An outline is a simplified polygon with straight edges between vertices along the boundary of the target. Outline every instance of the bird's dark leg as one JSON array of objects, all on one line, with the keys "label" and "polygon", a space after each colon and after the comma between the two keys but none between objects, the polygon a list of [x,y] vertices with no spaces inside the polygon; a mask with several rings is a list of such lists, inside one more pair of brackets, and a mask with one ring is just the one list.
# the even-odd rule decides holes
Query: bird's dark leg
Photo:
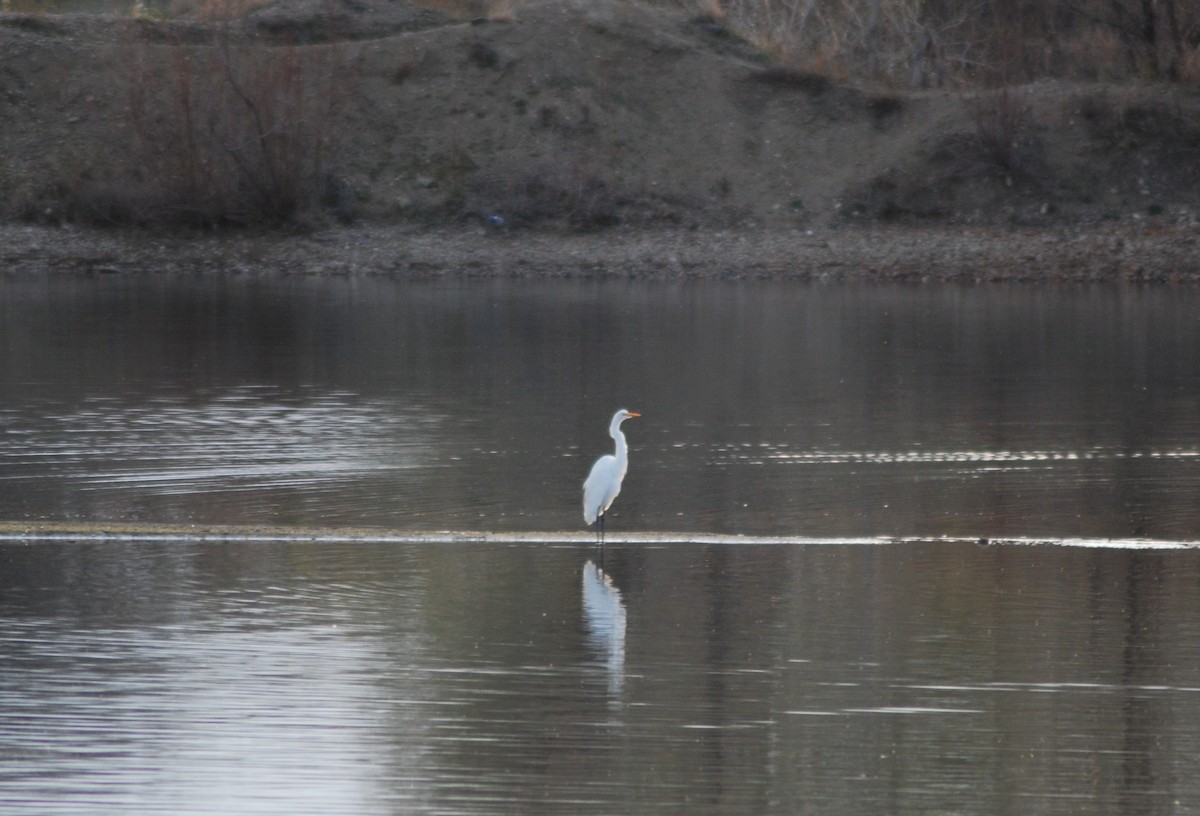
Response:
[{"label": "bird's dark leg", "polygon": [[604,567],[604,514],[602,513],[597,516],[597,536],[596,555],[598,564],[602,570]]}]

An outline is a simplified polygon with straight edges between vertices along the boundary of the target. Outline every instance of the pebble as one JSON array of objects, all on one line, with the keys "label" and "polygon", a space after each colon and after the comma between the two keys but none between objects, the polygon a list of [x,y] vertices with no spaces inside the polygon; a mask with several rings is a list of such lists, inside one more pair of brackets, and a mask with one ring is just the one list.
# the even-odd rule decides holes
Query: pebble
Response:
[{"label": "pebble", "polygon": [[1200,224],[1185,222],[1153,225],[1114,222],[1053,228],[1028,228],[861,226],[841,228],[705,232],[682,229],[618,228],[603,232],[507,231],[499,241],[494,231],[474,229],[420,229],[409,226],[351,226],[304,234],[231,232],[223,236],[170,236],[134,230],[72,229],[0,224],[0,269],[10,274],[46,273],[50,271],[228,273],[273,275],[304,274],[495,277],[687,279],[771,279],[805,281],[888,280],[933,282],[1036,281],[1075,281],[1200,282],[1200,256],[1195,246]]}]

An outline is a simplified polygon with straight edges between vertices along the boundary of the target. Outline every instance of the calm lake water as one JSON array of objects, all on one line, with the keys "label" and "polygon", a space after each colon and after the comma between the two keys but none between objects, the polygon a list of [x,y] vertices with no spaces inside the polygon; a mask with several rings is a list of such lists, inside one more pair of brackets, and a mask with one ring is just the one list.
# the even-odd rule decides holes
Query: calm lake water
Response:
[{"label": "calm lake water", "polygon": [[[294,528],[289,539],[146,540],[85,535],[0,541],[0,813],[577,814],[1174,814],[1200,811],[1200,552],[1187,546],[1200,536],[1200,293],[1193,289],[783,286],[762,283],[496,282],[406,284],[374,279],[155,278],[145,277],[0,278],[0,521]],[[618,406],[643,412],[625,424],[632,462],[601,559],[580,520],[579,487]],[[399,531],[411,541],[303,540],[311,527]],[[1010,538],[1056,540],[1040,547],[965,543]],[[445,541],[442,530],[492,534],[488,540]]]}]

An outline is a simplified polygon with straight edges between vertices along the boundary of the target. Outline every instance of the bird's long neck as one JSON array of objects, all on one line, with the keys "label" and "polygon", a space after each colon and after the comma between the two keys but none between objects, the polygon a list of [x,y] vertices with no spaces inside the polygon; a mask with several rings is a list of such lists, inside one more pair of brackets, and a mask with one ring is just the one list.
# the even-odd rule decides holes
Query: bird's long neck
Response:
[{"label": "bird's long neck", "polygon": [[615,455],[618,465],[623,473],[627,465],[628,457],[626,439],[620,428],[619,423],[615,423],[611,429],[611,435],[615,442]]}]

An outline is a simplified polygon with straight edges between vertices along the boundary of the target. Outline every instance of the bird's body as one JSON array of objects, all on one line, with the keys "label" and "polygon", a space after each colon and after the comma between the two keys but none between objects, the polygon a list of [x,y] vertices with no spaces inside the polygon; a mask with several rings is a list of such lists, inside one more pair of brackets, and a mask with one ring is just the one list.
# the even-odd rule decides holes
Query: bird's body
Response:
[{"label": "bird's body", "polygon": [[588,525],[598,522],[598,536],[603,540],[604,515],[619,493],[628,467],[628,454],[626,440],[620,428],[621,423],[630,418],[640,416],[637,412],[621,409],[614,414],[610,424],[609,432],[615,443],[615,453],[602,456],[594,463],[583,487],[583,518]]},{"label": "bird's body", "polygon": [[599,457],[584,484],[584,492],[583,505],[585,522],[590,525],[596,522],[598,518],[606,512],[619,493],[627,467],[627,461],[620,461],[612,454]]}]

